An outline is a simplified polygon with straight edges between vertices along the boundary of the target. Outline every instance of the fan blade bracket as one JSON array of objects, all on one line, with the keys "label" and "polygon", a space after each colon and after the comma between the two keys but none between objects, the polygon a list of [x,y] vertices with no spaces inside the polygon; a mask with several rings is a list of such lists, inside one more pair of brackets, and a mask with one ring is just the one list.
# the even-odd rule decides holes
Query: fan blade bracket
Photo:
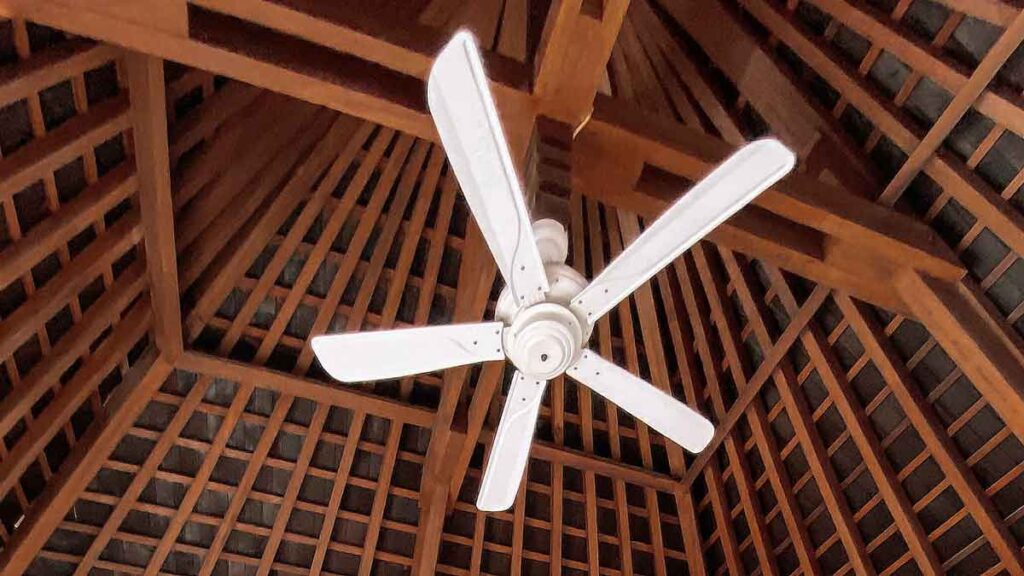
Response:
[{"label": "fan blade bracket", "polygon": [[484,511],[501,511],[511,508],[522,483],[547,381],[530,377],[517,370],[514,374],[499,423],[490,447],[490,451],[477,499],[477,508]]}]

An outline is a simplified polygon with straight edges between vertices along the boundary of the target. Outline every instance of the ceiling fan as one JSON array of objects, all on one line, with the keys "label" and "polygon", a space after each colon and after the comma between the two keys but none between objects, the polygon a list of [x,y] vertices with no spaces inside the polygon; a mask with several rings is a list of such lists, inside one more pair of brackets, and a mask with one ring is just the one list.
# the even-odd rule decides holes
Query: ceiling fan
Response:
[{"label": "ceiling fan", "polygon": [[585,347],[596,322],[643,283],[786,174],[794,167],[795,155],[777,140],[765,139],[745,145],[674,203],[591,282],[566,264],[568,241],[564,226],[551,219],[531,222],[473,35],[462,30],[440,51],[428,78],[428,105],[455,175],[506,284],[497,303],[495,321],[316,336],[311,345],[326,373],[345,383],[398,378],[478,362],[508,360],[516,367],[479,491],[476,507],[487,512],[511,508],[524,473],[546,383],[562,373],[586,386],[689,451],[700,452],[711,441],[715,428],[706,418],[673,397]]}]

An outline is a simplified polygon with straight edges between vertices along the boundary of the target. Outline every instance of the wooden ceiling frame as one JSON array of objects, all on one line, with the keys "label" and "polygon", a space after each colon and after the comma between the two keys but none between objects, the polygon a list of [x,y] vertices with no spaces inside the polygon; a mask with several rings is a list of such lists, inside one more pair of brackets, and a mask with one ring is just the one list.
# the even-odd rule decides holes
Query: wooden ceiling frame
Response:
[{"label": "wooden ceiling frame", "polygon": [[[422,491],[427,511],[420,520],[425,533],[437,535],[424,540],[412,565],[428,571],[436,564],[436,553],[445,536],[443,528],[445,513],[460,505],[452,496],[457,496],[476,442],[488,443],[486,413],[500,394],[500,372],[492,366],[476,388],[481,400],[470,403],[465,432],[458,413],[465,405],[466,370],[446,373],[440,409],[436,412],[362,393],[331,388],[301,376],[312,360],[307,350],[294,374],[289,375],[184,349],[187,343],[195,339],[231,286],[227,282],[237,277],[251,258],[276,232],[278,225],[313,184],[298,179],[260,222],[258,231],[247,230],[252,247],[230,262],[232,274],[224,282],[202,277],[202,269],[210,265],[216,254],[206,247],[215,241],[202,235],[205,222],[183,219],[174,226],[175,201],[171,195],[170,166],[177,161],[176,144],[211,132],[218,119],[216,107],[206,118],[211,124],[197,123],[167,137],[166,123],[161,121],[165,109],[162,61],[152,56],[130,54],[125,71],[134,98],[130,111],[124,100],[90,111],[83,121],[53,132],[47,147],[39,147],[17,157],[19,163],[28,158],[33,162],[3,165],[12,176],[9,193],[17,190],[16,183],[32,181],[34,174],[60,164],[61,155],[85,141],[105,137],[132,122],[135,146],[134,165],[106,174],[87,201],[74,205],[74,213],[57,227],[46,229],[45,246],[57,246],[62,235],[77,222],[89,222],[138,183],[140,210],[109,231],[103,243],[91,247],[92,253],[115,253],[142,240],[146,243],[148,260],[145,269],[138,264],[104,296],[111,305],[121,302],[126,306],[149,284],[149,294],[129,309],[106,343],[89,357],[89,369],[81,371],[68,387],[74,391],[46,409],[42,425],[31,428],[28,435],[0,465],[0,484],[6,492],[15,487],[19,474],[35,461],[50,438],[60,432],[60,422],[97,387],[99,379],[125,354],[124,350],[153,324],[156,341],[129,372],[102,416],[75,447],[74,458],[56,475],[0,559],[6,567],[25,568],[80,494],[85,493],[85,483],[103,466],[112,450],[172,370],[178,368],[202,374],[204,383],[215,377],[237,380],[248,393],[256,380],[283,394],[284,401],[278,404],[247,470],[258,470],[293,398],[302,397],[322,399],[294,470],[310,466],[312,440],[321,436],[327,405],[353,407],[361,416],[377,414],[387,415],[394,423],[382,451],[384,464],[369,517],[371,538],[377,539],[383,524],[383,502],[387,499],[389,479],[398,456],[398,439],[404,424],[428,427],[449,437],[431,443],[423,471],[440,487]],[[873,324],[865,306],[850,297],[873,299],[863,287],[845,283],[835,294],[821,285],[801,307],[777,269],[770,271],[775,280],[775,291],[795,320],[773,344],[764,323],[768,317],[762,299],[751,296],[749,270],[739,267],[729,247],[742,251],[742,246],[714,238],[729,278],[724,277],[711,261],[712,247],[698,246],[693,257],[657,278],[655,287],[667,295],[671,281],[687,281],[682,291],[692,293],[684,311],[698,336],[698,350],[675,352],[701,358],[706,371],[710,365],[727,365],[743,395],[727,410],[715,389],[686,391],[695,405],[709,398],[722,424],[714,445],[725,443],[731,465],[721,470],[708,453],[683,470],[681,457],[669,450],[673,476],[684,475],[682,484],[675,477],[625,465],[586,453],[593,449],[593,424],[584,415],[584,428],[590,427],[590,444],[583,453],[560,445],[558,437],[554,443],[538,443],[535,452],[556,468],[568,464],[586,471],[584,500],[589,510],[598,507],[593,485],[594,472],[647,487],[646,500],[657,512],[656,491],[673,492],[679,512],[678,522],[697,530],[693,497],[686,488],[700,475],[719,485],[710,497],[720,527],[731,523],[726,515],[760,516],[760,504],[750,498],[759,481],[745,468],[749,449],[781,457],[783,448],[771,446],[771,438],[764,434],[765,422],[772,418],[757,396],[761,386],[771,381],[780,382],[779,389],[796,386],[785,356],[794,340],[802,340],[826,378],[830,396],[850,426],[849,436],[871,457],[864,465],[883,491],[878,501],[884,501],[897,517],[895,525],[910,546],[902,561],[914,560],[938,573],[945,566],[934,556],[933,535],[925,533],[914,513],[920,503],[909,501],[898,484],[906,472],[895,473],[880,456],[886,440],[877,437],[866,422],[870,411],[859,406],[852,396],[848,374],[838,372],[828,336],[809,323],[822,302],[831,295],[839,304],[849,325],[867,345],[872,361],[881,365],[896,397],[918,430],[926,431],[926,443],[965,505],[959,517],[969,515],[977,521],[998,555],[1003,567],[1014,573],[1023,572],[1021,555],[988,496],[973,479],[966,462],[951,448],[948,434],[926,409],[913,410],[921,402],[906,385],[908,376],[901,362],[895,362],[883,328]],[[840,207],[817,204],[806,193],[818,177],[842,179],[838,172],[811,161],[824,162],[820,146],[833,150],[844,147],[841,136],[814,140],[805,154],[809,164],[822,169],[816,176],[798,176],[766,198],[759,209],[776,216],[793,215],[802,210],[812,230],[828,235],[805,235],[820,243],[817,248],[803,248],[805,253],[821,253],[819,266],[830,266],[827,250],[866,232],[871,242],[898,251],[913,264],[902,267],[899,300],[874,300],[898,312],[923,320],[962,368],[980,388],[1018,437],[1024,434],[1018,425],[1024,412],[1023,394],[1014,378],[1023,364],[1021,340],[980,296],[972,281],[962,280],[963,268],[933,240],[930,230],[878,210],[858,199]],[[600,106],[571,148],[590,146],[603,137],[619,143],[634,137],[645,147],[644,154],[623,169],[625,185],[611,192],[594,193],[594,197],[652,217],[668,199],[660,186],[667,180],[651,168],[693,181],[729,148],[716,139],[679,129],[668,136],[635,128],[643,123],[604,114]],[[843,498],[827,462],[828,451],[813,432],[815,416],[800,405],[801,399],[784,398],[787,412],[802,415],[798,443],[815,456],[809,474],[829,490],[825,501],[837,504],[840,520],[835,536],[842,541],[854,569],[870,565],[866,554],[881,544],[877,541],[865,544],[860,538],[851,512],[838,504]],[[493,266],[477,232],[471,227],[465,242],[458,291],[474,297],[461,300],[456,310],[456,318],[477,319],[486,311],[489,288],[494,277]],[[730,289],[736,292],[749,317],[754,318],[752,330],[767,352],[765,362],[751,375],[740,354],[741,329],[726,304]],[[771,542],[762,523],[755,523],[750,538],[727,545],[726,562],[734,572],[742,569],[741,549],[753,545],[764,572],[774,571]],[[819,550],[813,550],[799,527],[804,521],[792,502],[783,501],[772,513],[782,515],[806,573],[816,573]],[[647,355],[665,355],[651,338],[658,330],[650,286],[637,299],[637,317]],[[5,324],[0,339],[8,353],[27,334],[52,314],[48,307],[32,307],[33,314]],[[188,511],[208,481],[218,454],[223,453],[231,426],[224,426],[224,432],[207,445],[208,455],[185,498]],[[52,353],[59,358],[50,372],[59,372],[63,362],[73,362],[92,339],[84,335],[106,327],[95,323],[80,323],[80,337],[61,341]],[[175,529],[152,543],[157,552],[145,571],[156,574],[164,558],[180,545],[175,543],[177,532],[188,519],[188,512],[172,515]],[[209,254],[179,279],[175,259],[182,246],[175,247],[173,231]],[[217,92],[226,102],[224,109],[252,106],[268,106],[272,97],[251,88]],[[201,285],[208,303],[203,312],[182,320],[178,295],[194,285]],[[119,522],[110,521],[99,530],[91,552],[81,558],[84,571],[94,565],[108,538],[116,536]],[[346,258],[345,277],[363,265],[375,279],[384,273],[386,250],[376,249],[368,263]],[[31,409],[31,396],[0,405],[7,431]],[[700,324],[704,311],[697,301],[700,286],[705,290],[699,297],[708,303],[711,321],[724,342],[723,361],[708,346],[712,326]],[[721,484],[730,477],[748,488],[737,512],[724,504]],[[283,338],[284,324],[291,315],[286,313],[271,327],[255,362],[265,362],[275,342]],[[413,158],[412,164],[427,162],[427,144],[413,144],[411,136],[399,138],[402,160]],[[639,227],[635,217],[618,213],[615,235],[621,233],[619,243],[635,235]],[[79,270],[86,259],[79,258],[61,274],[83,274],[91,277],[112,265],[108,259]],[[576,190],[571,192],[569,203],[575,223],[592,204]],[[285,512],[297,505],[298,480],[302,475],[295,472],[282,499]],[[372,293],[362,290],[349,322],[356,326],[368,313],[366,309]],[[66,61],[72,69],[95,57],[112,57],[111,51],[84,50]],[[67,299],[62,295],[76,290],[73,284],[57,293],[52,284],[36,293],[40,302],[51,296],[55,305]],[[735,426],[745,415],[755,428],[754,439],[745,444],[739,441]],[[523,502],[518,503],[514,519],[519,535],[513,556],[522,559]],[[233,320],[229,327],[230,338],[221,343],[223,351],[244,332],[247,318]],[[247,396],[241,392],[224,411],[235,421],[241,418]],[[787,486],[801,482],[779,474],[760,482],[771,481],[775,491],[788,494]],[[232,514],[237,514],[254,479],[255,471],[244,479],[233,502],[238,502]],[[686,554],[692,567],[703,564],[699,544],[688,538]],[[366,210],[367,215],[385,218],[382,208],[386,192],[377,193]],[[276,522],[270,533],[270,550],[274,549],[286,538],[284,525]],[[35,259],[26,251],[16,270],[10,271],[11,278],[22,278]],[[317,564],[321,567],[331,533],[325,530],[317,540]],[[393,234],[404,223],[399,209],[390,212],[385,225]],[[598,530],[587,528],[588,554],[597,559]],[[522,106],[517,125],[533,123],[535,103]],[[326,298],[329,310],[338,309],[346,280]],[[117,504],[120,516],[132,512],[136,504],[131,497]],[[373,546],[363,552],[360,569],[368,572],[374,553]],[[294,311],[302,298],[299,290],[289,293],[286,308]],[[204,572],[209,572],[222,552],[219,548],[204,559]],[[396,160],[390,176],[394,181],[403,181],[402,162]],[[253,292],[267,293],[273,278],[257,281]],[[257,570],[262,574],[272,569],[273,555],[260,561]],[[156,452],[148,465],[138,467],[154,473],[162,458]],[[395,322],[393,308],[378,319],[382,327]],[[407,186],[399,185],[404,203],[411,201],[412,183]],[[157,436],[169,448],[177,442],[176,434]],[[635,338],[626,344],[633,347],[631,370],[638,370]],[[333,493],[328,509],[337,513],[341,495]],[[206,201],[216,204],[231,199],[226,191]],[[670,386],[667,373],[651,377],[666,388]],[[291,233],[282,241],[297,245],[302,241],[300,235]],[[337,153],[345,142],[338,136],[329,152]],[[579,113],[580,106],[573,104],[570,112],[558,112],[568,118]],[[373,49],[387,54],[393,45],[385,42]],[[455,458],[461,462],[454,472],[443,469]],[[364,241],[372,229],[372,223],[356,235]],[[216,0],[197,2],[211,8],[224,6]],[[611,348],[611,334],[601,338],[601,347]],[[220,531],[217,540],[222,548],[229,528]],[[729,528],[718,531],[722,539],[734,538]],[[33,382],[45,383],[54,379],[49,372]],[[327,249],[318,244],[309,249],[322,256]],[[40,395],[46,389],[40,383],[29,388]],[[144,487],[147,475],[138,475],[138,491]],[[367,104],[360,96],[351,101],[356,107]],[[323,315],[315,322],[321,330],[327,325]],[[857,275],[864,269],[845,269],[844,274]],[[639,426],[638,435],[646,440],[647,429]],[[337,469],[341,478],[348,474],[348,466]],[[527,102],[512,91],[511,101]],[[281,177],[285,178],[287,162],[281,162]],[[558,417],[556,405],[549,408],[553,419]],[[26,82],[47,82],[28,75]],[[289,134],[282,132],[276,136],[284,143]],[[830,215],[843,214],[842,220],[826,218]],[[192,171],[201,180],[203,168]],[[838,253],[849,253],[857,248],[843,248]],[[656,361],[652,371],[665,365]],[[573,240],[579,245],[586,240],[582,237]],[[780,470],[779,462],[771,462],[775,470]],[[593,176],[582,179],[593,184]],[[201,187],[193,181],[191,190]],[[629,544],[628,534],[621,546]],[[306,119],[315,118],[310,110]],[[263,150],[269,157],[273,149]]]}]

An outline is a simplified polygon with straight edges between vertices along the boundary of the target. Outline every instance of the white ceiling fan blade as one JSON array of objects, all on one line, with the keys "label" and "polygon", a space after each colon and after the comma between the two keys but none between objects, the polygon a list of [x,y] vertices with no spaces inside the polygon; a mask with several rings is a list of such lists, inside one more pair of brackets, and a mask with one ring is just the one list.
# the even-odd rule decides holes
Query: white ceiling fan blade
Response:
[{"label": "white ceiling fan blade", "polygon": [[526,466],[543,395],[547,382],[526,377],[517,370],[514,375],[499,424],[494,436],[477,499],[477,508],[484,511],[502,511],[513,506]]},{"label": "white ceiling fan blade", "polygon": [[690,452],[698,453],[706,447],[714,435],[714,425],[699,413],[651,384],[603,358],[589,349],[584,351],[577,363],[570,367],[567,374]]},{"label": "white ceiling fan blade", "polygon": [[795,155],[776,139],[766,139],[753,142],[738,150],[672,205],[573,299],[571,306],[593,323],[650,278],[719,225],[791,171],[795,164]]},{"label": "white ceiling fan blade", "polygon": [[500,322],[490,322],[421,327],[392,330],[323,335],[312,338],[311,346],[323,368],[332,377],[343,382],[359,382],[397,378],[479,362],[505,359],[501,335],[504,325]]},{"label": "white ceiling fan blade", "polygon": [[450,163],[470,208],[507,284],[519,303],[532,303],[539,300],[549,288],[521,188],[488,84],[476,43],[471,33],[460,30],[437,56],[429,76],[427,90],[428,104]]}]

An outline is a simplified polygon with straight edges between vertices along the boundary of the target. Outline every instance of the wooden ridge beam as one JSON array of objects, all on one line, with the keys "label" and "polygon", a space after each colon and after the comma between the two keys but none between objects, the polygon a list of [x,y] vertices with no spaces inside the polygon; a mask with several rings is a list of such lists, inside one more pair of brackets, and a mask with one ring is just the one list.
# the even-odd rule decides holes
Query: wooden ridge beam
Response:
[{"label": "wooden ridge beam", "polygon": [[[421,531],[417,534],[414,557],[413,574],[434,574],[440,548],[451,477],[452,460],[457,456],[465,435],[453,430],[456,413],[470,368],[464,366],[445,370],[440,402],[431,427],[432,433],[423,469],[421,500],[422,514]],[[496,265],[476,224],[471,222],[468,227],[466,245],[460,263],[458,285],[458,295],[452,323],[478,321],[483,317],[497,270]]]},{"label": "wooden ridge beam", "polygon": [[179,295],[171,181],[165,95],[164,62],[157,58],[136,53],[129,53],[124,57],[130,95],[134,155],[138,178],[140,211],[144,234],[146,265],[149,275],[155,337],[157,348],[172,362],[183,352],[182,322]]},{"label": "wooden ridge beam", "polygon": [[[442,30],[413,21],[396,22],[394,16],[375,3],[338,2],[328,3],[311,0],[189,0],[190,4],[254,23],[382,66],[408,76],[425,80],[435,56],[449,39],[449,35]],[[508,88],[519,90],[527,88],[529,81],[528,72],[523,65],[496,52],[483,49],[483,58],[490,77],[499,91]]]}]

